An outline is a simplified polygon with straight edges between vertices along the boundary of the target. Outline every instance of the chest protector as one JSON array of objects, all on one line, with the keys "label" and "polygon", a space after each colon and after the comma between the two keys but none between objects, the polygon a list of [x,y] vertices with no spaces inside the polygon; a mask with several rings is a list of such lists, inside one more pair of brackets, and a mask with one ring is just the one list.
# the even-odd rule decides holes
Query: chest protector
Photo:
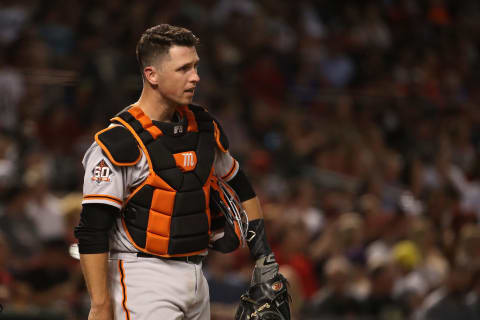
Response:
[{"label": "chest protector", "polygon": [[134,189],[123,204],[122,217],[123,227],[130,240],[139,251],[165,257],[176,256],[187,256],[203,252],[208,248],[211,229],[210,198],[210,185],[213,180],[213,165],[216,145],[224,152],[228,149],[228,142],[219,125],[202,107],[190,105],[176,109],[182,116],[180,123],[169,123],[153,122],[139,107],[133,107],[121,113],[110,121],[122,126],[111,126],[97,133],[95,138],[111,162],[118,166],[131,166],[137,164],[141,157],[140,149],[145,153],[149,167],[149,175],[139,186]]}]

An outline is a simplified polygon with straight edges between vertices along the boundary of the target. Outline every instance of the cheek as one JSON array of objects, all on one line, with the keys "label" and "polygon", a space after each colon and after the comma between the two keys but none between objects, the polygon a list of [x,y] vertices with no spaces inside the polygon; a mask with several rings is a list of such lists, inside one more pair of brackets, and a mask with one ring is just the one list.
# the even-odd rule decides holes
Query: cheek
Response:
[{"label": "cheek", "polygon": [[179,95],[183,93],[184,87],[183,79],[182,79],[176,75],[172,75],[169,77],[164,77],[160,83],[159,84],[159,88],[162,93],[163,94],[169,96],[175,96]]}]

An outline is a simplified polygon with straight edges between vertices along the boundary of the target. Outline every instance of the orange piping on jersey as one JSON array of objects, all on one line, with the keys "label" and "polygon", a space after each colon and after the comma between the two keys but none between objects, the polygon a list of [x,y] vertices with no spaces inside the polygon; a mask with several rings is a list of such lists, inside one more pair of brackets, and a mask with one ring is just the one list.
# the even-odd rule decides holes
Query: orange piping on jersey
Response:
[{"label": "orange piping on jersey", "polygon": [[83,198],[85,200],[94,200],[92,199],[108,200],[117,203],[121,205],[123,204],[123,201],[120,199],[112,196],[104,195],[88,194],[90,195],[84,195]]},{"label": "orange piping on jersey", "polygon": [[192,132],[198,132],[198,125],[196,121],[195,117],[192,111],[186,106],[180,106],[182,107],[178,107],[177,109],[181,114],[187,118],[188,125],[187,130],[187,131]]},{"label": "orange piping on jersey", "polygon": [[127,299],[127,295],[125,281],[125,273],[123,265],[123,260],[119,260],[118,264],[120,275],[120,281],[122,288],[122,306],[125,313],[126,319],[126,320],[130,320],[130,316],[129,311],[126,306]]},{"label": "orange piping on jersey", "polygon": [[158,127],[154,126],[152,120],[145,114],[141,108],[137,107],[133,107],[128,110],[128,111],[131,115],[135,117],[141,124],[143,128],[151,134],[154,139],[155,139],[159,136],[164,134],[163,133]]},{"label": "orange piping on jersey", "polygon": [[94,138],[97,143],[106,154],[108,158],[114,165],[119,166],[130,166],[134,165],[140,161],[142,155],[140,152],[138,157],[135,161],[127,163],[122,163],[115,161],[115,160],[111,154],[108,149],[101,141],[98,137],[100,134],[113,128],[115,127],[113,125],[112,127],[108,127],[96,133]]},{"label": "orange piping on jersey", "polygon": [[222,152],[226,153],[227,151],[228,150],[224,148],[220,141],[220,131],[215,121],[212,121],[214,126],[214,133],[215,139],[217,143],[217,145]]},{"label": "orange piping on jersey", "polygon": [[237,162],[234,158],[233,160],[233,164],[230,170],[229,171],[226,175],[221,178],[226,181],[230,180],[231,176],[232,177],[236,170],[237,166]]}]

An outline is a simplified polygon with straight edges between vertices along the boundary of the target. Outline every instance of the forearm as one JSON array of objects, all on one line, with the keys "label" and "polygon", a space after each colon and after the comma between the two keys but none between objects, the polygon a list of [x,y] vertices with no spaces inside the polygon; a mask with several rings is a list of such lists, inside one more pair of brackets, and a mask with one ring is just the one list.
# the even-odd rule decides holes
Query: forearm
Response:
[{"label": "forearm", "polygon": [[251,221],[258,219],[263,219],[263,213],[260,205],[260,201],[256,195],[255,197],[250,199],[243,202],[242,201],[242,205],[246,212],[248,217],[248,220]]},{"label": "forearm", "polygon": [[250,252],[251,257],[255,260],[255,268],[252,277],[252,285],[265,282],[273,278],[277,275],[279,266],[276,262],[275,258],[266,237],[263,215],[258,197],[255,197],[242,203],[249,219],[249,223],[247,237],[247,242]]},{"label": "forearm", "polygon": [[83,273],[91,301],[92,307],[109,305],[111,302],[108,278],[108,253],[98,253],[94,254],[80,254],[80,261]]},{"label": "forearm", "polygon": [[[256,195],[248,179],[242,170],[239,170],[236,176],[230,181],[228,183],[238,194],[248,218],[249,223],[247,235],[247,242],[252,258],[258,262],[260,258],[270,256],[269,261],[273,259],[272,251],[268,243],[265,231],[265,227],[263,219],[263,214],[259,199]],[[264,261],[260,261],[261,265]]]},{"label": "forearm", "polygon": [[249,222],[247,237],[247,242],[252,258],[258,261],[260,258],[268,256],[272,254],[272,251],[268,243],[266,235],[265,228],[262,211],[258,197],[255,197],[242,203],[243,206],[247,214]]}]

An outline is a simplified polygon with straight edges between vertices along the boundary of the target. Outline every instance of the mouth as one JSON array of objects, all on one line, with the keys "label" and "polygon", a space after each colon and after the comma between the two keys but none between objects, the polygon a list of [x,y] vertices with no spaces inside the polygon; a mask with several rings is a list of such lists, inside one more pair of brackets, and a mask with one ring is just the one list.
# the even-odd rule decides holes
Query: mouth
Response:
[{"label": "mouth", "polygon": [[195,90],[195,88],[191,88],[186,90],[185,91],[185,92],[192,93],[193,94]]}]

